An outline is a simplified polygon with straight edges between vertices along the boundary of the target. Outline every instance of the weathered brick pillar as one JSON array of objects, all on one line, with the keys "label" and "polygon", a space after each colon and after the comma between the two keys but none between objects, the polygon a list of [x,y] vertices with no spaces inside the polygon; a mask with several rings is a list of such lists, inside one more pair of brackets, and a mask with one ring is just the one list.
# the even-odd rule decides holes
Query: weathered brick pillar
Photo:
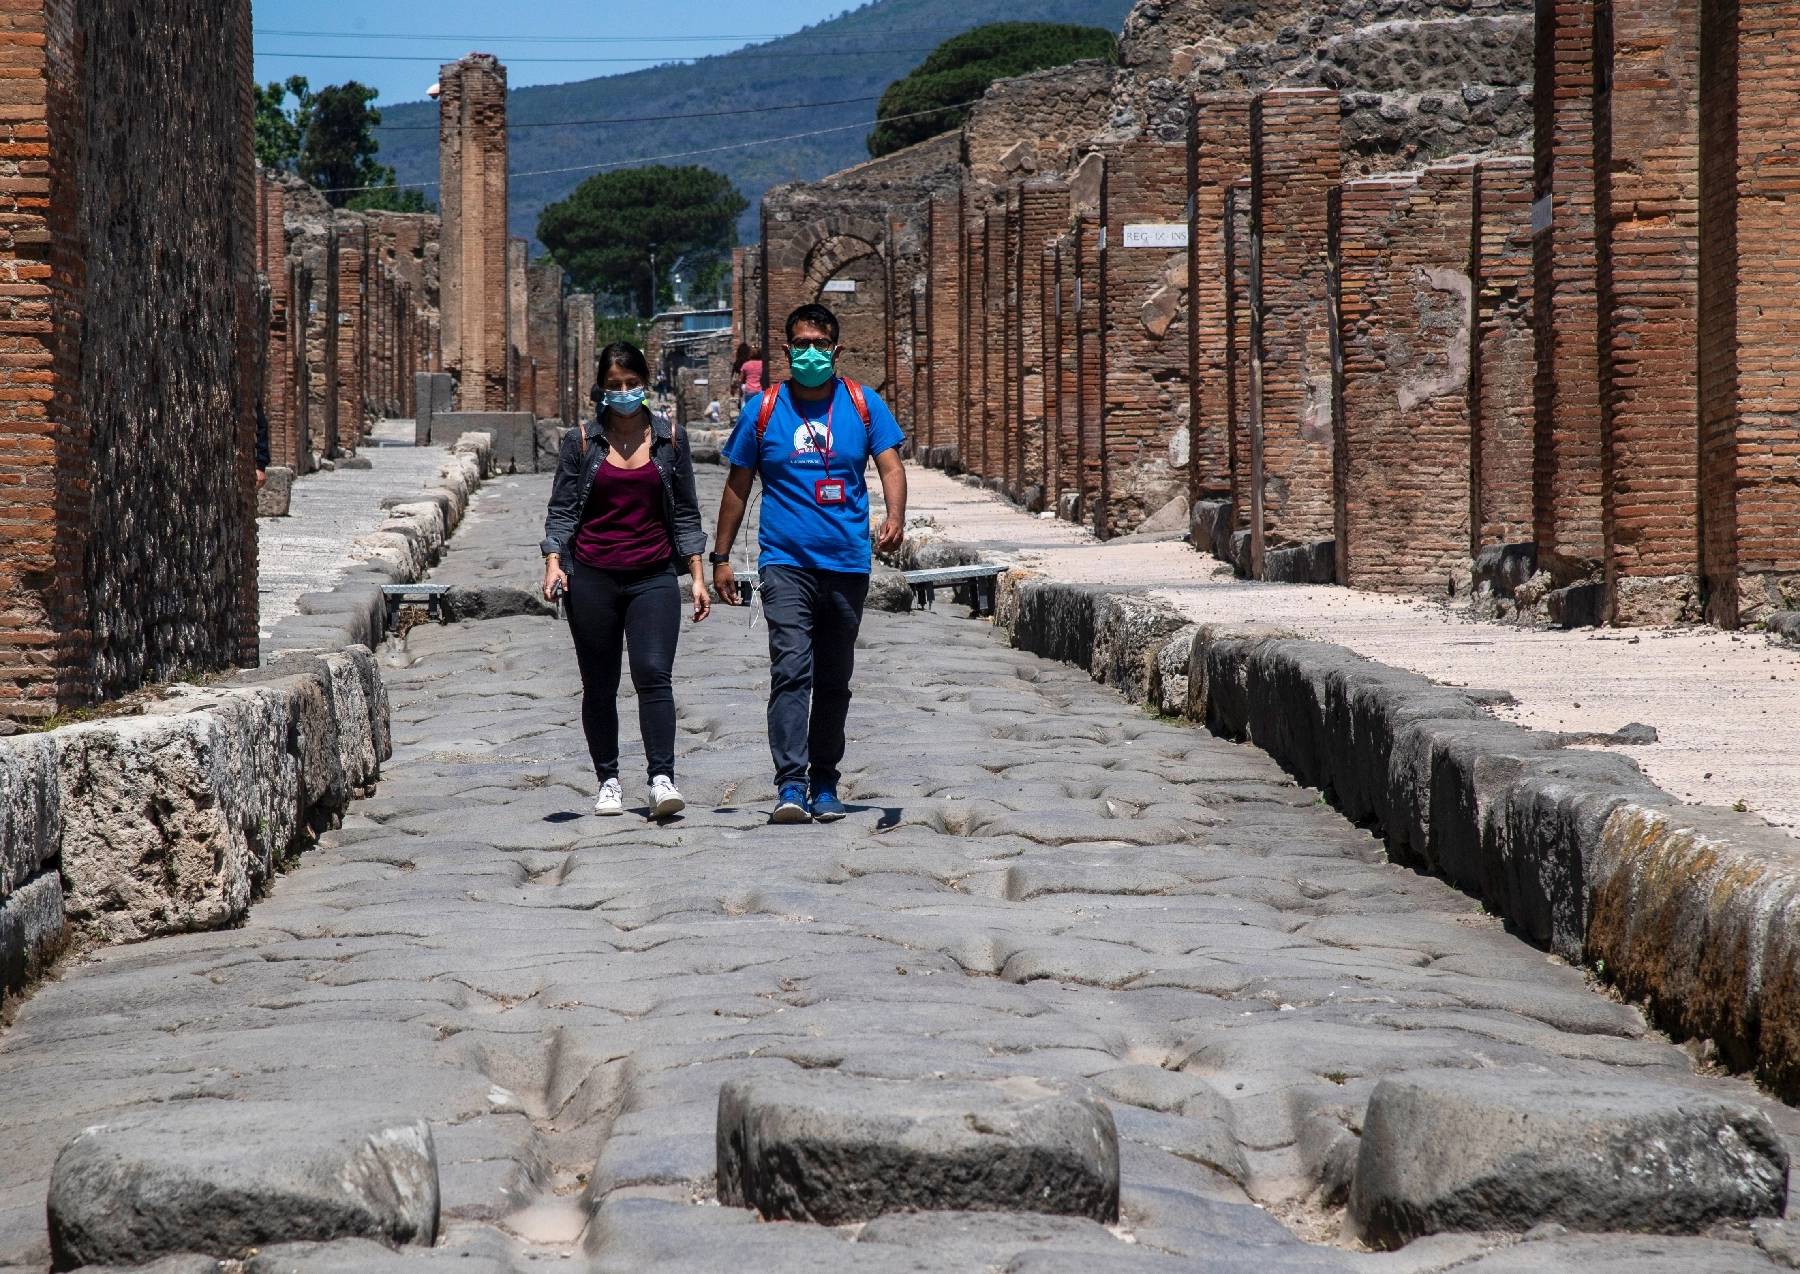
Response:
[{"label": "weathered brick pillar", "polygon": [[806,285],[806,255],[816,241],[806,227],[795,227],[788,212],[773,214],[765,200],[762,216],[762,243],[763,329],[774,349],[768,350],[766,373],[771,382],[786,378],[785,323],[788,315],[799,306],[815,299]]},{"label": "weathered brick pillar", "polygon": [[1045,337],[1054,319],[1055,283],[1045,277],[1046,241],[1066,228],[1070,217],[1070,198],[1067,183],[1054,180],[1040,180],[1027,183],[1020,190],[1019,312],[1020,316],[1016,414],[1019,424],[1019,470],[1016,481],[1022,499],[1034,494],[1041,505],[1050,503],[1051,409],[1055,391],[1047,382],[1058,362]]},{"label": "weathered brick pillar", "polygon": [[510,238],[507,243],[507,343],[510,372],[508,403],[510,411],[532,410],[525,385],[529,364],[528,305],[528,282],[526,273],[529,261],[529,242],[522,238]]},{"label": "weathered brick pillar", "polygon": [[1058,239],[1053,237],[1044,241],[1039,254],[1039,298],[1037,304],[1040,331],[1036,356],[1039,371],[1041,421],[1042,507],[1053,511],[1056,507],[1060,486],[1060,421],[1061,329],[1060,269]]},{"label": "weathered brick pillar", "polygon": [[1800,50],[1800,7],[1792,0],[1707,0],[1702,9],[1700,134],[1701,140],[1700,439],[1703,560],[1707,618],[1726,627],[1754,623],[1773,609],[1800,607],[1800,344],[1795,332],[1796,245],[1800,245]]},{"label": "weathered brick pillar", "polygon": [[1004,207],[988,209],[984,217],[982,340],[983,356],[982,373],[977,387],[981,409],[978,461],[973,470],[986,482],[997,483],[1003,479],[1004,436],[1007,390],[1005,378],[1007,285],[1006,265],[1007,215]]},{"label": "weathered brick pillar", "polygon": [[1442,591],[1466,575],[1469,564],[1470,469],[1469,374],[1473,341],[1470,263],[1474,164],[1431,167],[1421,174],[1346,182],[1332,195],[1332,244],[1337,286],[1337,378],[1335,510],[1337,582],[1378,591]]},{"label": "weathered brick pillar", "polygon": [[939,448],[956,444],[964,362],[959,329],[963,304],[961,257],[960,199],[956,196],[938,196],[929,201],[927,216],[927,375],[923,407],[924,419],[919,426],[921,446]]},{"label": "weathered brick pillar", "polygon": [[353,449],[360,441],[366,416],[366,375],[368,338],[367,303],[369,268],[367,223],[360,215],[340,211],[336,216],[338,236],[338,270],[337,361],[338,406],[335,434],[315,440],[323,456],[334,457],[343,449]]},{"label": "weathered brick pillar", "polygon": [[507,268],[508,222],[507,134],[507,79],[504,67],[491,55],[474,54],[440,68],[440,200],[443,223],[441,305],[446,368],[457,378],[459,408],[472,411],[501,410],[508,402]]},{"label": "weathered brick pillar", "polygon": [[[327,228],[321,267],[322,284],[318,293],[320,302],[310,318],[308,346],[315,365],[314,385],[313,436],[320,446],[335,448],[343,406],[341,381],[340,344],[341,289],[344,285],[341,232],[336,223]],[[311,459],[310,455],[299,458],[310,469]]]},{"label": "weathered brick pillar", "polygon": [[1327,199],[1341,175],[1339,98],[1335,90],[1277,89],[1258,96],[1251,111],[1253,279],[1253,374],[1257,380],[1252,430],[1260,433],[1260,473],[1252,478],[1261,493],[1262,521],[1253,528],[1252,562],[1259,577],[1297,578],[1286,561],[1270,562],[1270,550],[1308,550],[1334,538],[1330,336],[1327,272]]},{"label": "weathered brick pillar", "polygon": [[1189,499],[1195,501],[1228,497],[1231,489],[1229,328],[1231,295],[1227,250],[1227,216],[1231,186],[1250,172],[1248,95],[1198,95],[1191,101],[1188,180],[1189,360]]},{"label": "weathered brick pillar", "polygon": [[1700,0],[1605,0],[1600,30],[1611,34],[1598,51],[1606,66],[1598,78],[1594,110],[1598,250],[1597,305],[1602,341],[1603,518],[1608,590],[1614,622],[1664,624],[1701,618],[1698,484],[1699,170]]},{"label": "weathered brick pillar", "polygon": [[278,180],[265,173],[258,183],[257,269],[268,281],[268,317],[266,375],[261,394],[268,425],[271,463],[305,471],[300,462],[303,440],[295,431],[294,356],[293,268],[288,257],[288,239],[285,221],[287,196]]},{"label": "weathered brick pillar", "polygon": [[965,187],[961,195],[962,249],[960,256],[962,298],[959,346],[962,394],[959,403],[958,438],[959,464],[965,472],[979,472],[983,403],[981,382],[986,376],[985,336],[985,288],[986,220],[975,207],[972,193]]},{"label": "weathered brick pillar", "polygon": [[749,326],[745,307],[747,278],[746,265],[746,247],[739,246],[732,248],[730,257],[732,278],[731,288],[732,329],[735,341],[747,343],[749,339]]},{"label": "weathered brick pillar", "polygon": [[[564,273],[559,265],[546,259],[530,266],[528,272],[528,357],[536,367],[535,389],[529,409],[540,419],[558,419],[562,409],[558,398],[562,376],[561,319]],[[734,287],[734,296],[741,306],[741,289]],[[742,249],[735,249],[736,258],[741,259]]]},{"label": "weathered brick pillar", "polygon": [[1018,187],[1009,187],[1002,212],[1005,237],[1003,253],[997,262],[1000,278],[998,324],[1001,354],[999,393],[998,460],[996,478],[1003,493],[1016,500],[1020,495],[1020,382],[1023,291],[1022,284],[1022,226]]},{"label": "weathered brick pillar", "polygon": [[1073,231],[1075,246],[1075,352],[1077,371],[1076,402],[1076,471],[1079,495],[1077,519],[1102,536],[1110,534],[1106,518],[1105,481],[1101,449],[1105,355],[1100,306],[1100,237],[1102,230],[1096,214],[1079,213]]},{"label": "weathered brick pillar", "polygon": [[1534,455],[1534,523],[1540,568],[1549,569],[1559,585],[1596,576],[1603,560],[1599,330],[1596,290],[1594,127],[1595,6],[1593,0],[1537,0],[1535,93],[1534,298],[1538,342]]},{"label": "weathered brick pillar", "polygon": [[1256,451],[1261,441],[1252,431],[1253,372],[1251,349],[1254,326],[1252,319],[1252,190],[1248,178],[1232,183],[1226,194],[1225,223],[1225,277],[1229,285],[1226,318],[1226,389],[1233,528],[1245,532],[1260,521],[1261,493],[1254,479],[1261,469]]},{"label": "weathered brick pillar", "polygon": [[1054,344],[1046,354],[1046,366],[1052,368],[1056,395],[1055,408],[1054,479],[1050,497],[1051,506],[1060,518],[1075,519],[1080,489],[1078,446],[1079,410],[1079,379],[1077,353],[1075,295],[1076,280],[1074,235],[1071,230],[1059,236],[1054,249],[1057,299]]},{"label": "weathered brick pillar", "polygon": [[1535,373],[1535,336],[1532,324],[1532,163],[1526,157],[1482,161],[1477,167],[1474,184],[1473,278],[1476,344],[1471,367],[1471,555],[1489,546],[1530,544],[1532,539],[1533,381]]},{"label": "weathered brick pillar", "polygon": [[595,298],[590,294],[575,294],[566,299],[569,373],[572,397],[568,424],[593,418],[594,410],[590,395],[596,380],[596,361]]},{"label": "weathered brick pillar", "polygon": [[303,343],[304,317],[312,304],[314,281],[311,271],[299,261],[289,261],[289,315],[284,340],[283,367],[271,367],[270,374],[285,380],[285,395],[290,406],[289,431],[305,448],[312,434],[310,368]]}]

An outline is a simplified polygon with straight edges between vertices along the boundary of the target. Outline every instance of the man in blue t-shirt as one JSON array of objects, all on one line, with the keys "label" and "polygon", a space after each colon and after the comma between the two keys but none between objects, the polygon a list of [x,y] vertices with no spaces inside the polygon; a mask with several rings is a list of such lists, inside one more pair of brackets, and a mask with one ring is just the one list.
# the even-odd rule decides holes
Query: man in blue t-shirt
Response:
[{"label": "man in blue t-shirt", "polygon": [[771,822],[836,821],[848,812],[837,796],[856,641],[869,583],[871,552],[866,465],[873,456],[887,508],[875,545],[884,553],[900,546],[904,533],[906,481],[899,450],[906,438],[886,405],[872,390],[848,384],[836,375],[840,324],[829,308],[803,305],[788,317],[786,331],[792,381],[771,386],[747,402],[723,453],[730,466],[712,555],[715,589],[728,604],[737,604],[738,589],[729,558],[756,474],[763,480],[758,571],[769,632],[771,667],[768,725],[778,795]]}]

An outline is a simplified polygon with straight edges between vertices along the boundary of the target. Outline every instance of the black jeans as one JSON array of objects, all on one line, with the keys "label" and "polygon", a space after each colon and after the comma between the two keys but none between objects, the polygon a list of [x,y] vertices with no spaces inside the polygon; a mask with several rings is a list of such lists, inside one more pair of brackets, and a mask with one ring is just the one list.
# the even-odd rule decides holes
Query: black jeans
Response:
[{"label": "black jeans", "polygon": [[636,692],[640,726],[650,776],[663,775],[673,778],[676,717],[671,675],[681,623],[682,595],[677,578],[668,566],[633,572],[605,572],[572,560],[566,606],[583,685],[582,724],[596,772],[602,782],[619,775],[617,694],[620,680],[622,647],[628,650],[631,679]]},{"label": "black jeans", "polygon": [[814,791],[836,788],[845,747],[845,724],[850,703],[855,647],[869,584],[868,574],[847,574],[785,566],[764,567],[759,580],[769,632],[771,684],[768,708],[768,730],[778,786],[810,781]]}]

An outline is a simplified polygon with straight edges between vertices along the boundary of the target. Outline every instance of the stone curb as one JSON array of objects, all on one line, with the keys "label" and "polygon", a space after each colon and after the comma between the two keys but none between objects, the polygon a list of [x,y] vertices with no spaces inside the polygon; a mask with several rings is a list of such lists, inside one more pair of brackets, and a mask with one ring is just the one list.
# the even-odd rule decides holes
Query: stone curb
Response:
[{"label": "stone curb", "polygon": [[436,559],[467,507],[469,496],[492,471],[491,439],[466,435],[427,490],[383,501],[391,516],[377,531],[352,542],[361,563],[333,590],[303,596],[299,614],[280,622],[262,648],[262,664],[203,687],[174,687],[139,714],[0,739],[0,996],[37,978],[66,942],[111,943],[226,925],[239,921],[280,865],[340,819],[352,798],[371,789],[390,753],[388,699],[373,652],[386,635],[381,583],[415,581]]},{"label": "stone curb", "polygon": [[1470,696],[1333,645],[1254,626],[1193,625],[1170,606],[1136,592],[1063,583],[1015,570],[1002,577],[996,619],[1016,648],[1077,665],[1130,699],[1264,748],[1302,783],[1320,789],[1346,816],[1383,836],[1394,859],[1441,875],[1505,918],[1516,932],[1606,979],[1678,1038],[1710,1039],[1731,1069],[1753,1072],[1787,1101],[1800,1100],[1800,843],[1751,816],[1717,808],[1685,806],[1649,781],[1628,757],[1566,746],[1565,738],[1491,718]]}]

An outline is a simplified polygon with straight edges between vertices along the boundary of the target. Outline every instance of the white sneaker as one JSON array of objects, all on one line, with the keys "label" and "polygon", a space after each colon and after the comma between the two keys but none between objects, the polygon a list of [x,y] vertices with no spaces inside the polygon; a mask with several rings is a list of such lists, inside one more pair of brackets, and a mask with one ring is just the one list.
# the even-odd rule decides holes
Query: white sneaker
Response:
[{"label": "white sneaker", "polygon": [[594,814],[601,816],[620,816],[624,811],[621,782],[616,778],[605,780],[601,787],[594,808]]},{"label": "white sneaker", "polygon": [[651,789],[652,815],[659,818],[671,816],[685,810],[685,801],[669,777],[658,775],[651,779]]}]

